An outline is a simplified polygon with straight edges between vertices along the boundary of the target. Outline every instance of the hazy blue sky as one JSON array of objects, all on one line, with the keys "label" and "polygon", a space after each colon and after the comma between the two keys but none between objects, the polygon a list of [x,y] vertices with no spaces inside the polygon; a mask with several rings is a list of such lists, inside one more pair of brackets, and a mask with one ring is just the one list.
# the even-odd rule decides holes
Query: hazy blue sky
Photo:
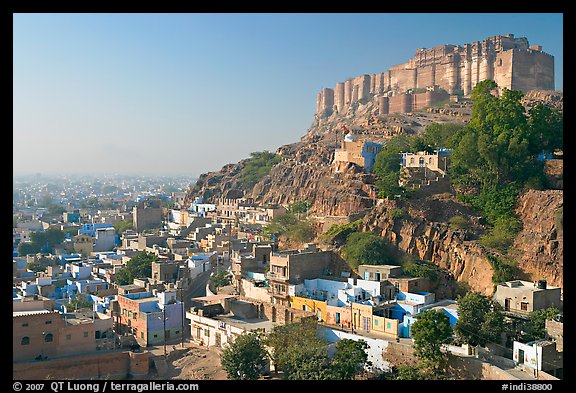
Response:
[{"label": "hazy blue sky", "polygon": [[14,14],[13,47],[13,154],[14,174],[99,173],[185,175],[198,175],[249,156],[251,151],[274,150],[281,145],[298,141],[312,124],[317,91],[361,74],[385,72],[390,66],[408,61],[418,48],[447,44],[459,45],[506,33],[527,37],[531,45],[542,45],[544,51],[555,56],[556,89],[563,90],[563,14],[518,14]]}]

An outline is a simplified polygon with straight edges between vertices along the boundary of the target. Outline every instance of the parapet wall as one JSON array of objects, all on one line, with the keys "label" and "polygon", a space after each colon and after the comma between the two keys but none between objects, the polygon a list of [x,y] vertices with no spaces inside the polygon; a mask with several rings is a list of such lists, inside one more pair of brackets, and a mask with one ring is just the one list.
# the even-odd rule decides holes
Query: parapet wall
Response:
[{"label": "parapet wall", "polygon": [[[317,95],[317,115],[328,116],[334,113],[345,113],[356,104],[364,104],[376,97],[380,113],[387,113],[380,108],[380,104],[385,105],[385,101],[379,101],[380,96],[390,97],[400,95],[411,89],[426,88],[437,85],[449,94],[461,93],[467,97],[478,82],[489,79],[495,80],[500,88],[506,88],[525,92],[532,89],[554,90],[554,57],[542,51],[542,47],[537,45],[530,46],[526,37],[516,38],[511,34],[488,37],[483,40],[460,46],[452,45],[441,45],[428,49],[421,48],[417,50],[415,56],[405,63],[390,67],[388,71],[377,74],[365,74],[336,84],[335,89],[325,88]],[[402,108],[407,109],[407,105],[395,101],[395,107],[390,103],[390,113],[400,112]]]}]

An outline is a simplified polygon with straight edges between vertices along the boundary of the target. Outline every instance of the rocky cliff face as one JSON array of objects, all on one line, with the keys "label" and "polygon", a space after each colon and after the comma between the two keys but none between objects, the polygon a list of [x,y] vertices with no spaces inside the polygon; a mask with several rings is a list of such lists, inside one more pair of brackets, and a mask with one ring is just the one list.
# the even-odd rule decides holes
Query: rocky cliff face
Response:
[{"label": "rocky cliff face", "polygon": [[[471,289],[490,296],[494,290],[491,279],[494,271],[485,256],[485,252],[476,240],[483,231],[478,219],[469,208],[451,200],[430,200],[428,201],[383,201],[364,218],[360,230],[377,232],[403,253],[409,254],[421,259],[429,260],[441,268],[446,269],[454,280],[467,283]],[[469,217],[471,222],[471,228],[465,231],[451,229],[446,222],[452,216],[457,215]],[[389,219],[389,211],[393,209],[402,209],[405,213],[405,217],[401,219]]]},{"label": "rocky cliff face", "polygon": [[512,249],[511,254],[518,263],[519,267],[525,274],[524,278],[530,281],[545,279],[551,285],[563,287],[563,229],[561,225],[563,202],[563,190],[549,190],[543,191],[529,190],[520,197],[516,211],[523,223],[523,229],[516,238]]}]

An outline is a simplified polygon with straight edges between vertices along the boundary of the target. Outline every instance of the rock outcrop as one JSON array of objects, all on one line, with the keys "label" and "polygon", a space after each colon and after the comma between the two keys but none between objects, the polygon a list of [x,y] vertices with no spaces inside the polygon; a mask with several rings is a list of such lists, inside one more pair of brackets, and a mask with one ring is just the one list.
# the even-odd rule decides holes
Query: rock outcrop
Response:
[{"label": "rock outcrop", "polygon": [[516,211],[523,224],[523,228],[516,238],[510,253],[517,262],[519,267],[525,274],[525,279],[532,281],[544,279],[551,285],[563,287],[563,230],[562,226],[563,202],[563,190],[547,190],[543,191],[529,190],[520,196]]}]

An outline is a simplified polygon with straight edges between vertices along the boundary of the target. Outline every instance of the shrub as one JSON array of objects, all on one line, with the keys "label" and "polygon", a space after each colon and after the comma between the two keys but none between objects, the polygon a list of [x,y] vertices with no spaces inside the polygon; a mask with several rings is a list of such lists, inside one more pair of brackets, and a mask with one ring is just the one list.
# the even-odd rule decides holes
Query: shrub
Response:
[{"label": "shrub", "polygon": [[378,235],[368,232],[357,232],[349,235],[347,239],[346,244],[343,249],[343,254],[344,258],[353,269],[357,269],[360,264],[373,264],[377,265],[384,264],[391,264],[392,254],[386,241]]},{"label": "shrub", "polygon": [[454,216],[449,219],[449,225],[451,229],[459,229],[461,230],[466,229],[470,226],[470,222],[465,217],[461,216]]},{"label": "shrub", "polygon": [[388,217],[389,218],[394,220],[398,219],[402,219],[405,215],[405,213],[403,209],[399,208],[393,208],[389,210],[387,215]]},{"label": "shrub", "polygon": [[492,278],[492,283],[497,284],[515,279],[516,265],[514,261],[506,260],[497,257],[492,255],[487,255],[487,259],[488,259],[494,271]]}]

